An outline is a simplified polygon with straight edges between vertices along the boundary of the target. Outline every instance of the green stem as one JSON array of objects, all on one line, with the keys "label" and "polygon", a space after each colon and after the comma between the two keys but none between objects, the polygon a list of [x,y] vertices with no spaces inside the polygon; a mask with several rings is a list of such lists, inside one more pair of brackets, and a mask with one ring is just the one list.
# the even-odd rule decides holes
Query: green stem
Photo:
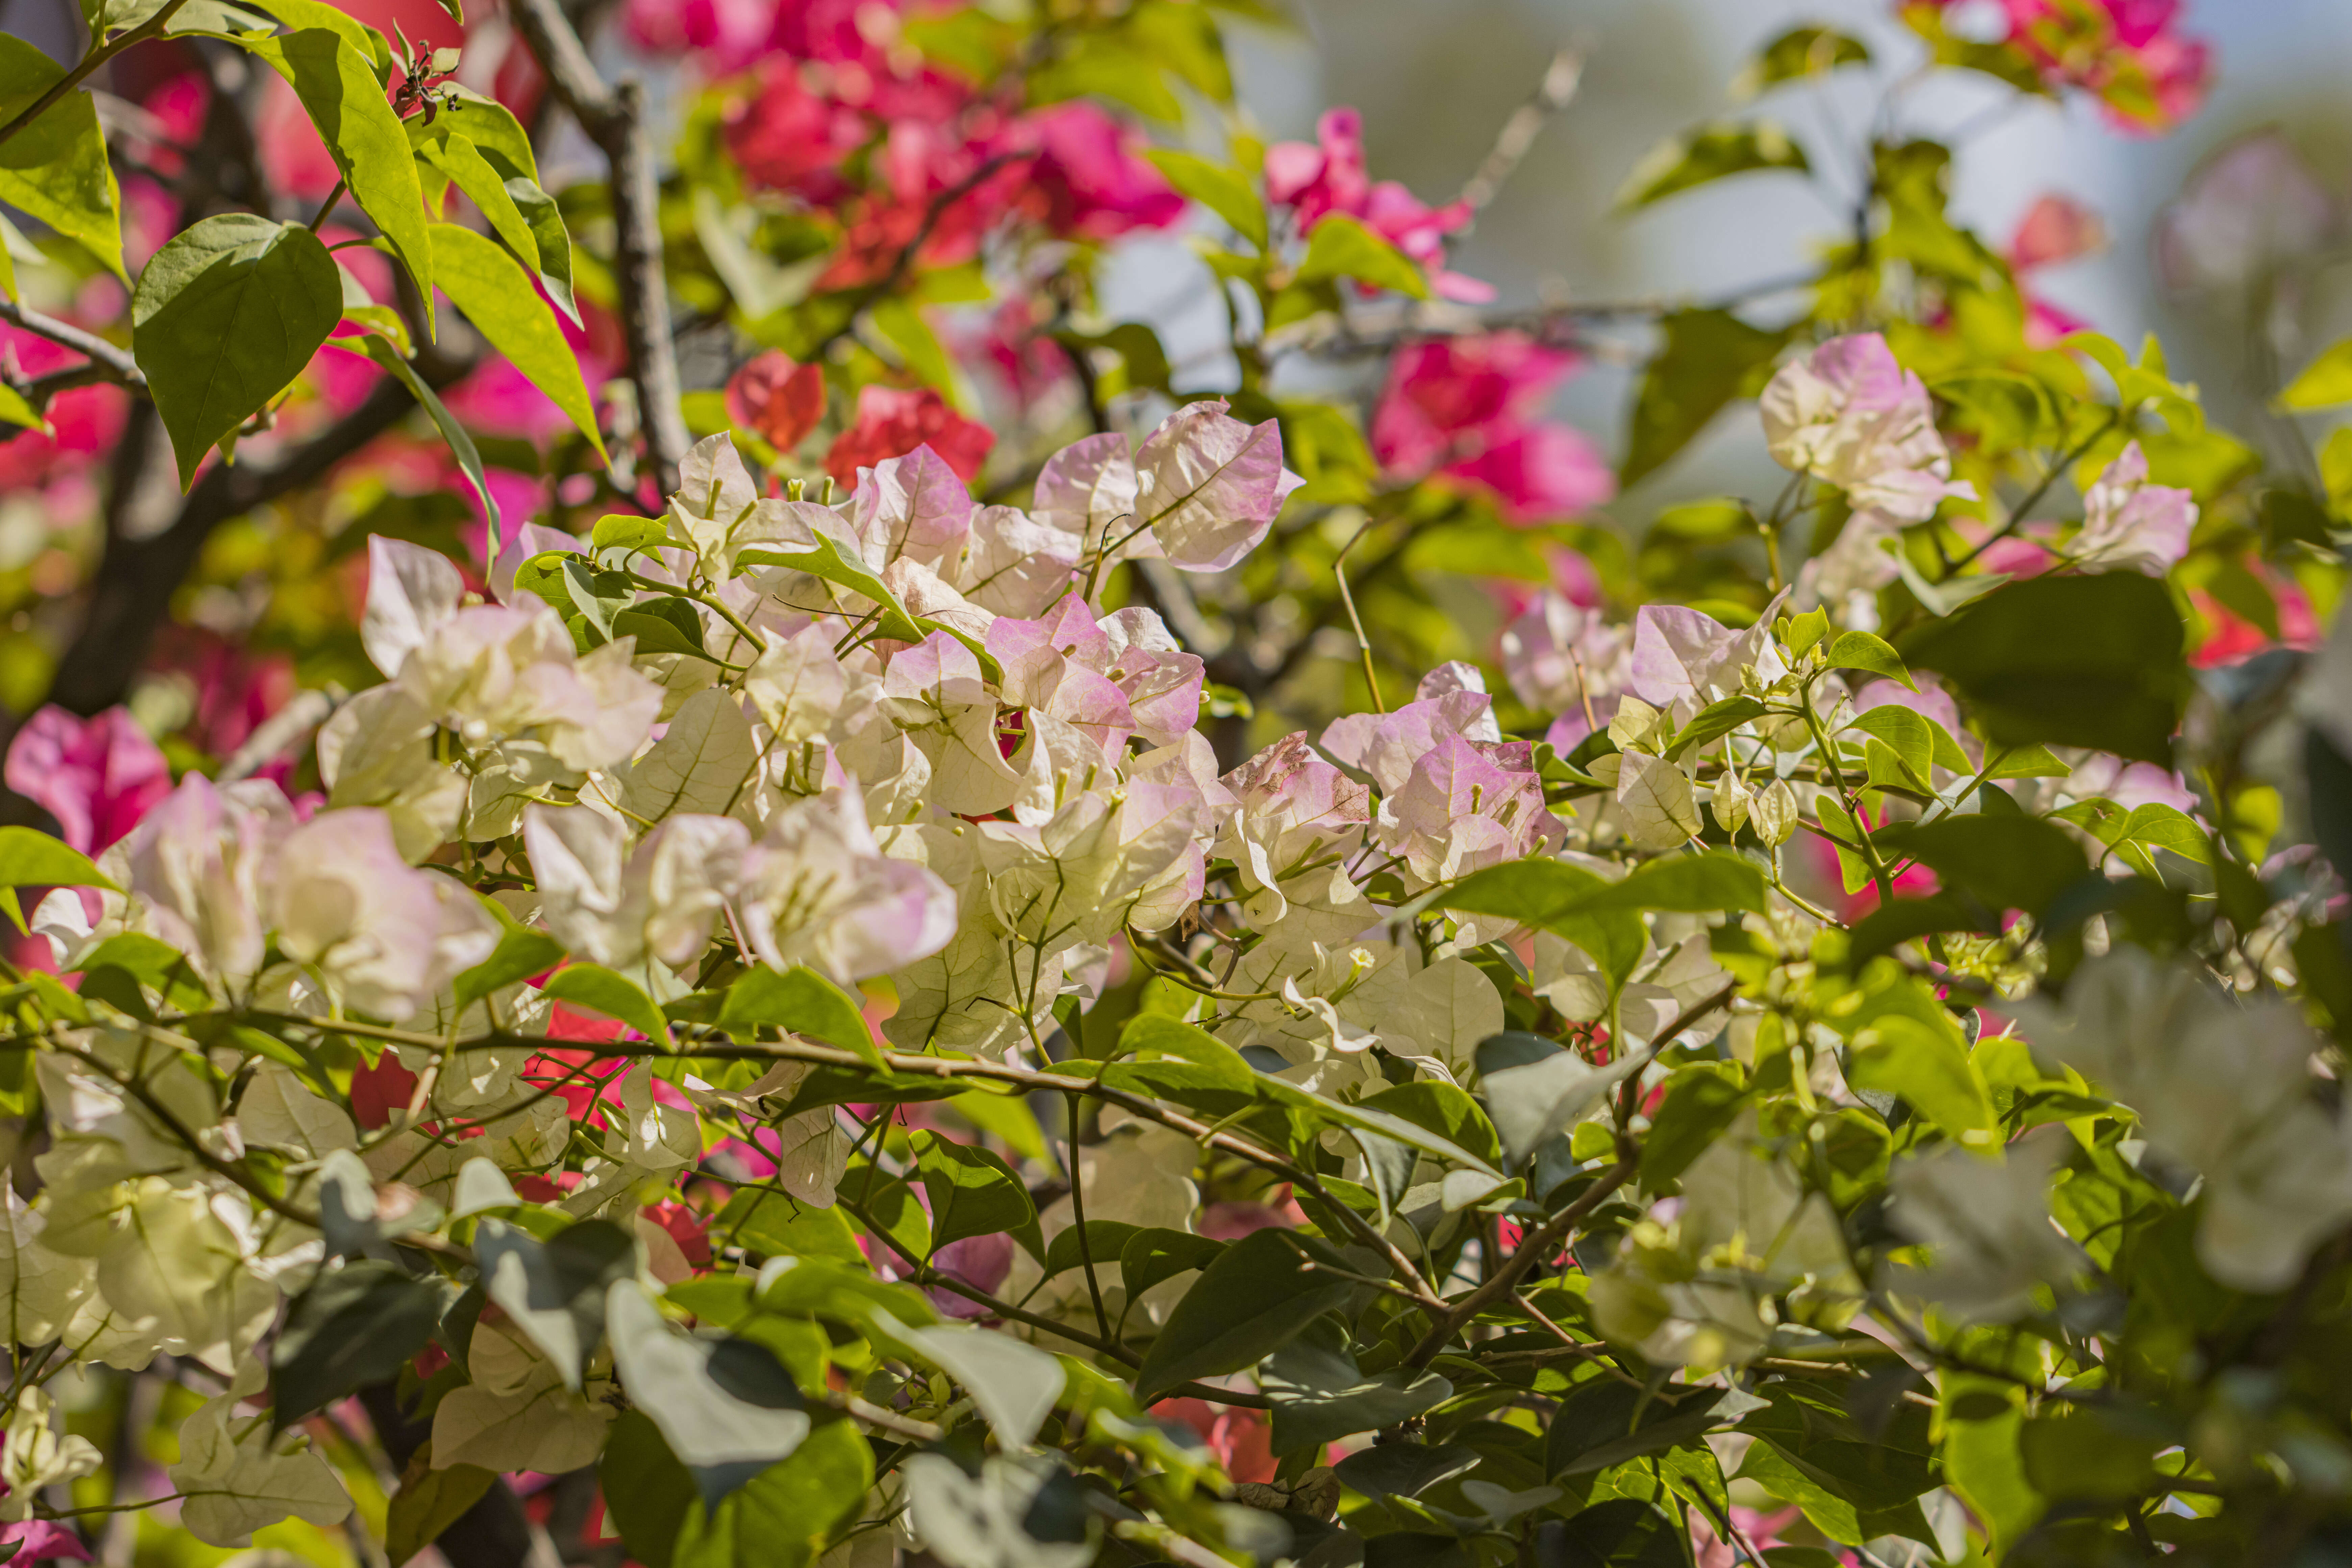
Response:
[{"label": "green stem", "polygon": [[348,181],[340,178],[307,226],[316,234],[342,198],[348,189]]}]

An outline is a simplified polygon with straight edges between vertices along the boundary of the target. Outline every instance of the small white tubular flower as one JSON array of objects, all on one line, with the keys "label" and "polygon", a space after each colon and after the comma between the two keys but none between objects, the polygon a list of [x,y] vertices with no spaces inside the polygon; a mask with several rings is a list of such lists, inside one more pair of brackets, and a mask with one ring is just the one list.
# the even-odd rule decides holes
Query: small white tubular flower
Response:
[{"label": "small white tubular flower", "polygon": [[1807,473],[1845,491],[1856,510],[1874,508],[1906,523],[1926,521],[1945,498],[1975,499],[1971,485],[1951,482],[1949,454],[1934,424],[1932,402],[1917,374],[1902,370],[1883,337],[1874,333],[1835,338],[1780,369],[1761,395],[1760,409],[1769,451],[1783,467]]},{"label": "small white tubular flower", "polygon": [[940,952],[957,932],[957,902],[954,891],[928,868],[883,855],[867,823],[862,796],[849,789],[835,789],[782,806],[746,858],[738,900],[743,939],[761,961],[779,970],[802,962],[843,985],[915,963]]},{"label": "small white tubular flower", "polygon": [[429,1005],[459,973],[485,960],[497,944],[499,928],[492,916],[453,878],[409,867],[397,850],[388,820],[381,811],[362,809],[324,813],[290,833],[283,842],[272,910],[280,947],[296,962],[313,966],[350,1007],[390,1021],[400,1022]]}]

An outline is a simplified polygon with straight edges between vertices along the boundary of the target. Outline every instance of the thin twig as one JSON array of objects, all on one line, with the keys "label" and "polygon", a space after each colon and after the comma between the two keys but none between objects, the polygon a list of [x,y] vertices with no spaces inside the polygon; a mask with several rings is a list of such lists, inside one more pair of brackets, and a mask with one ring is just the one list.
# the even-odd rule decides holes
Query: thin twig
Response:
[{"label": "thin twig", "polygon": [[1576,96],[1584,65],[1584,54],[1579,49],[1565,47],[1555,54],[1534,94],[1505,121],[1489,153],[1462,191],[1458,199],[1475,214],[1491,202],[1532,146],[1545,124]]},{"label": "thin twig", "polygon": [[86,356],[91,366],[101,377],[143,392],[148,383],[130,353],[83,329],[5,300],[0,300],[0,319]]}]

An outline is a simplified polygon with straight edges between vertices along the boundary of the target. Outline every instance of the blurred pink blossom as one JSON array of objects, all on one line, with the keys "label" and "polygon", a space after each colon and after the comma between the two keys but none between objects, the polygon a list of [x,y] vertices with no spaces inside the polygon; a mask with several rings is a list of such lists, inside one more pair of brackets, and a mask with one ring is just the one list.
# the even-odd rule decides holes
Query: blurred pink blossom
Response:
[{"label": "blurred pink blossom", "polygon": [[1606,462],[1583,437],[1567,426],[1536,418],[1544,400],[1580,363],[1574,354],[1537,343],[1521,332],[1501,332],[1415,342],[1398,352],[1374,415],[1371,436],[1375,454],[1391,475],[1412,479],[1436,471],[1465,479],[1494,494],[1514,522],[1572,514],[1605,501],[1614,493],[1614,477]]},{"label": "blurred pink blossom", "polygon": [[855,422],[838,437],[825,457],[824,470],[842,485],[854,484],[858,471],[927,446],[967,483],[978,474],[995,441],[993,431],[963,416],[931,388],[896,389],[870,384],[860,389]]},{"label": "blurred pink blossom", "polygon": [[1481,303],[1495,297],[1489,285],[1445,269],[1444,237],[1466,227],[1475,214],[1466,203],[1458,201],[1433,209],[1397,182],[1370,183],[1366,170],[1360,114],[1349,107],[1328,110],[1318,121],[1316,143],[1281,142],[1267,148],[1263,170],[1268,201],[1293,209],[1300,234],[1307,234],[1326,216],[1337,213],[1357,219],[1430,272],[1434,291],[1445,299]]},{"label": "blurred pink blossom", "polygon": [[38,710],[21,727],[8,747],[4,773],[8,787],[43,807],[58,821],[63,841],[86,854],[96,854],[125,836],[171,788],[170,768],[161,750],[123,707],[115,707],[85,721],[52,704]]}]

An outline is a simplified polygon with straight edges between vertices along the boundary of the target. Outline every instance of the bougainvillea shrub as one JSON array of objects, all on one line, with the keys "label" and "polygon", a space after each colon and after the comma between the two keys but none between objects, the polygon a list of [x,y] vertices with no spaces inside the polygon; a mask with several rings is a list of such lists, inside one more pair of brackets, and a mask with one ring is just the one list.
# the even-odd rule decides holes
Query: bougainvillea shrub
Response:
[{"label": "bougainvillea shrub", "polygon": [[[2260,440],[2220,429],[2153,340],[2127,351],[2042,291],[2105,236],[2095,210],[2052,193],[1996,243],[1947,211],[1952,145],[1916,127],[1916,85],[1960,72],[2011,108],[2086,103],[2120,134],[2161,134],[2197,110],[2213,64],[2174,4],[1907,5],[1868,39],[1811,25],[1764,39],[1738,84],[1741,110],[1670,140],[1626,174],[1621,209],[1704,200],[1717,182],[1817,180],[1853,217],[1806,271],[1727,298],[1518,309],[1459,264],[1459,243],[1598,57],[1553,59],[1456,196],[1377,178],[1353,110],[1269,145],[1234,103],[1227,31],[1280,20],[1254,4],[653,3],[341,9],[315,0],[91,0],[74,62],[0,37],[0,586],[10,821],[0,826],[7,1342],[0,1531],[9,1561],[1017,1568],[2330,1563],[2352,1537],[2352,1143],[2337,1081],[2352,1025],[2352,636],[2335,623],[2352,454],[2306,416],[2352,400],[2352,344],[2279,363]],[[2328,187],[2269,132],[2220,153],[2162,217],[2158,258],[2182,294],[2271,323],[2337,220]],[[1105,268],[1144,244],[1222,306],[1224,341],[1205,359],[1106,309]],[[1639,501],[1704,430],[1734,428],[1778,474],[1757,495]],[[1833,75],[1880,86],[1865,143],[1794,138],[1771,113]],[[1552,408],[1588,363],[1643,363],[1616,454]]]}]

